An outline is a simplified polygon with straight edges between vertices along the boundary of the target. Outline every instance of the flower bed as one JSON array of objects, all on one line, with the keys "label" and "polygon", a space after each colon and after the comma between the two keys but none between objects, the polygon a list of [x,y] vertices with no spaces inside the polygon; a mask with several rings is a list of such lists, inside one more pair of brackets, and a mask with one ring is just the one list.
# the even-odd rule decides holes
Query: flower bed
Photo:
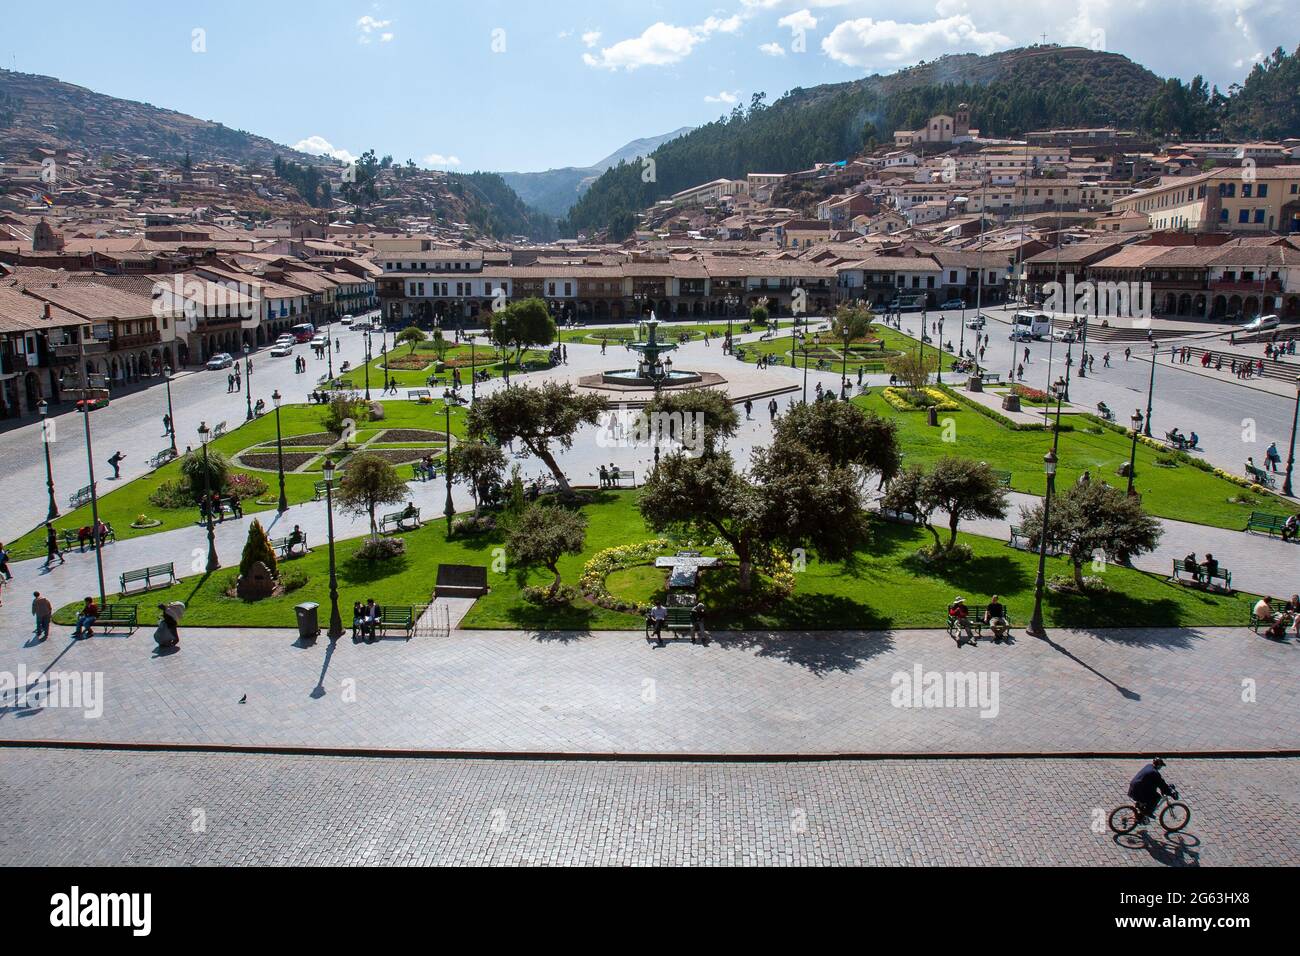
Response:
[{"label": "flower bed", "polygon": [[446,440],[443,432],[418,429],[389,429],[384,431],[378,436],[377,441],[382,443],[435,442],[441,443]]},{"label": "flower bed", "polygon": [[[393,465],[400,465],[414,462],[419,460],[431,452],[428,448],[416,448],[414,449],[377,449],[373,450],[367,449],[364,453],[379,457]],[[342,466],[345,471],[348,463],[345,461]]]},{"label": "flower bed", "polygon": [[[239,456],[239,462],[244,466],[260,470],[273,471],[278,470],[278,456],[274,453],[244,453]],[[317,457],[317,453],[287,452],[283,456],[283,464],[286,471],[293,471]]]},{"label": "flower bed", "polygon": [[[335,436],[327,432],[319,432],[308,434],[283,437],[282,443],[285,447],[308,446],[330,446],[337,440]],[[275,448],[277,443],[273,440],[261,444],[257,447],[266,447]]]},{"label": "flower bed", "polygon": [[885,400],[896,411],[920,411],[932,407],[939,411],[956,411],[962,407],[945,392],[935,388],[926,387],[915,395],[906,388],[886,387],[882,393]]},{"label": "flower bed", "polygon": [[429,364],[428,360],[417,355],[390,356],[384,367],[390,370],[419,371],[426,369]]},{"label": "flower bed", "polygon": [[1038,404],[1046,404],[1051,401],[1051,397],[1044,391],[1020,384],[1016,384],[1012,386],[1011,391],[1022,399],[1022,401]]}]

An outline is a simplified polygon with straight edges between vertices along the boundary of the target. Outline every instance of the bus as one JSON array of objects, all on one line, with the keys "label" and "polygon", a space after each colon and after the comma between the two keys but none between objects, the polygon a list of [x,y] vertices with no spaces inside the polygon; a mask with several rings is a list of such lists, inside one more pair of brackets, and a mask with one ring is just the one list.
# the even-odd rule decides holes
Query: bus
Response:
[{"label": "bus", "polygon": [[311,341],[315,333],[315,329],[312,323],[304,323],[295,325],[291,329],[291,333],[298,343],[305,343]]},{"label": "bus", "polygon": [[1052,328],[1051,318],[1045,313],[1038,311],[1018,311],[1014,316],[1012,328],[1009,338],[1016,340],[1040,339],[1051,334]]}]

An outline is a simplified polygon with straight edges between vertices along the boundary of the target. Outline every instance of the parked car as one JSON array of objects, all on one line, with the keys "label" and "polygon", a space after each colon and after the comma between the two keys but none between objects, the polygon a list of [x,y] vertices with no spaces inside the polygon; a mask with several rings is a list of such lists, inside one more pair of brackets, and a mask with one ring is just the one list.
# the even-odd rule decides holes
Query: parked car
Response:
[{"label": "parked car", "polygon": [[981,329],[985,327],[986,321],[983,316],[978,315],[966,320],[966,327],[972,329]]},{"label": "parked car", "polygon": [[1280,322],[1278,315],[1265,315],[1254,319],[1242,327],[1243,332],[1259,332],[1279,327]]},{"label": "parked car", "polygon": [[277,337],[275,344],[279,345],[282,344],[287,344],[292,345],[296,343],[296,338],[292,335],[288,333],[284,333]]},{"label": "parked car", "polygon": [[317,334],[311,339],[310,343],[312,347],[326,347],[329,343],[328,338],[323,334]]},{"label": "parked car", "polygon": [[940,310],[956,310],[965,308],[965,303],[963,299],[959,298],[952,298],[944,302],[939,306]]},{"label": "parked car", "polygon": [[1076,333],[1070,329],[1058,329],[1053,331],[1052,337],[1055,341],[1062,342],[1071,343],[1076,340]]},{"label": "parked car", "polygon": [[339,320],[341,325],[348,327],[352,325],[354,320],[352,316],[346,315]]},{"label": "parked car", "polygon": [[232,367],[234,363],[234,359],[232,355],[228,353],[217,353],[212,356],[206,364],[206,368],[210,370],[217,370]]},{"label": "parked car", "polygon": [[285,343],[278,342],[270,349],[270,356],[275,357],[284,357],[293,354],[293,342]]}]

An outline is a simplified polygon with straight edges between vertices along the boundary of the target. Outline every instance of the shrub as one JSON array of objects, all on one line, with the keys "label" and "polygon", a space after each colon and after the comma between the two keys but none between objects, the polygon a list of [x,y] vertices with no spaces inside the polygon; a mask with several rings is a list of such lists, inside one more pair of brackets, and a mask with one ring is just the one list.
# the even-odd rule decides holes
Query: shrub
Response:
[{"label": "shrub", "polygon": [[267,493],[268,489],[267,483],[259,477],[243,473],[237,473],[230,476],[227,486],[228,493],[241,500],[255,499]]},{"label": "shrub", "polygon": [[357,550],[355,554],[358,559],[371,562],[388,560],[405,554],[405,542],[403,538],[369,538]]},{"label": "shrub", "polygon": [[260,561],[266,566],[272,578],[278,577],[278,561],[265,530],[258,519],[254,518],[249,527],[246,543],[242,553],[239,570],[241,576],[248,574],[253,564]]},{"label": "shrub", "polygon": [[208,449],[205,454],[204,450],[192,451],[181,459],[180,470],[184,479],[188,484],[192,503],[199,501],[206,489],[212,492],[223,492],[226,488],[230,473],[230,461],[224,454]]},{"label": "shrub", "polygon": [[299,590],[309,582],[309,576],[303,571],[296,567],[291,567],[281,572],[279,580],[283,593],[287,594]]},{"label": "shrub", "polygon": [[150,503],[159,508],[169,510],[177,510],[191,508],[196,505],[197,498],[191,491],[187,482],[180,480],[165,480],[150,495],[148,499]]}]

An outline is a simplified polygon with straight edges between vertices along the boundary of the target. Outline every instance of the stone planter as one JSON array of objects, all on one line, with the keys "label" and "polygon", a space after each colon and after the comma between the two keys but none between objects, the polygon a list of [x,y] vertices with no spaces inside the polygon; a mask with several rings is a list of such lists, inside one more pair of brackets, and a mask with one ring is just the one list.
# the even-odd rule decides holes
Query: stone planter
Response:
[{"label": "stone planter", "polygon": [[1004,411],[1013,412],[1021,412],[1021,400],[1019,395],[1012,393],[1006,395],[1002,400],[1001,406]]},{"label": "stone planter", "polygon": [[983,380],[980,374],[973,374],[968,378],[967,391],[974,393],[979,393],[983,392]]}]

